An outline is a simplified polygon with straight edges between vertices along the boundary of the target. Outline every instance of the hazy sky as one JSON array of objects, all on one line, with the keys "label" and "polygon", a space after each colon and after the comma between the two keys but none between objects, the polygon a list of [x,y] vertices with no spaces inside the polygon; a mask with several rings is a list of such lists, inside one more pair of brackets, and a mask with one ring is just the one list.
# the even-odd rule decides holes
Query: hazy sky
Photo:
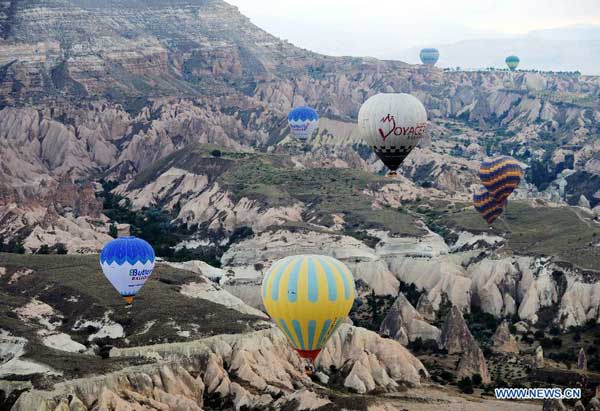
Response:
[{"label": "hazy sky", "polygon": [[534,30],[578,24],[600,24],[600,0],[374,0],[225,0],[235,5],[258,26],[277,36],[288,40],[298,46],[326,54],[368,56],[383,58],[394,58],[402,50],[413,47],[435,46],[471,39],[511,37]]}]

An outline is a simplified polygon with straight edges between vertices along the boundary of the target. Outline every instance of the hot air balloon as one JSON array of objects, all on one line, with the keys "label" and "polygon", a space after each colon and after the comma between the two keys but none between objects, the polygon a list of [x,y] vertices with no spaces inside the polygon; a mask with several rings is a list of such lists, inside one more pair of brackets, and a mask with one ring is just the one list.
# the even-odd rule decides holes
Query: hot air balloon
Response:
[{"label": "hot air balloon", "polygon": [[304,141],[311,137],[318,127],[319,117],[318,113],[313,108],[307,107],[300,107],[292,109],[288,115],[288,124],[293,135],[298,139]]},{"label": "hot air balloon", "polygon": [[391,170],[389,176],[394,175],[401,164],[425,134],[427,127],[427,113],[422,103],[414,96],[402,93],[396,94],[378,94],[368,99],[362,106],[359,112],[358,119],[359,130],[365,142],[371,147],[386,166]]},{"label": "hot air balloon", "polygon": [[482,186],[473,196],[473,200],[475,208],[482,216],[486,220],[488,224],[491,224],[503,213],[504,209],[503,205],[497,201],[495,197],[490,194],[485,187]]},{"label": "hot air balloon", "polygon": [[420,58],[423,64],[428,65],[434,66],[437,62],[439,58],[439,52],[437,49],[433,48],[425,48],[420,51]]},{"label": "hot air balloon", "polygon": [[517,68],[520,62],[520,61],[519,57],[512,55],[510,56],[508,56],[505,60],[506,64],[511,71],[515,71]]},{"label": "hot air balloon", "polygon": [[100,255],[100,263],[105,276],[128,304],[132,304],[134,297],[144,284],[151,274],[153,270],[155,262],[155,254],[153,249],[146,241],[133,237],[123,237],[111,241],[105,245]]},{"label": "hot air balloon", "polygon": [[497,200],[498,204],[503,204],[518,186],[524,174],[522,169],[518,161],[511,157],[505,156],[484,160],[481,164],[479,174],[482,184],[493,197]]},{"label": "hot air balloon", "polygon": [[293,348],[304,358],[314,361],[329,338],[344,321],[353,305],[355,292],[353,275],[343,263],[331,257],[315,255],[300,255],[285,258],[274,263],[264,277],[262,285],[262,298],[264,307],[279,328],[284,332]]}]

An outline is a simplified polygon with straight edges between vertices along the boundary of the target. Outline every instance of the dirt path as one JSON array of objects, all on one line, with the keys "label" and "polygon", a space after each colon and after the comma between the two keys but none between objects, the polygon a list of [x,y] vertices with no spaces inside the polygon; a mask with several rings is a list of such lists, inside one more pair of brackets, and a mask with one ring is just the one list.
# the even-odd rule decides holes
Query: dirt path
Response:
[{"label": "dirt path", "polygon": [[535,401],[526,402],[506,401],[500,401],[489,398],[480,398],[476,396],[471,396],[463,395],[447,389],[435,387],[423,387],[425,388],[412,389],[405,393],[401,394],[391,394],[388,396],[389,400],[382,402],[382,410],[385,410],[384,404],[388,406],[390,410],[394,409],[405,411],[507,411],[542,411],[542,403]]}]

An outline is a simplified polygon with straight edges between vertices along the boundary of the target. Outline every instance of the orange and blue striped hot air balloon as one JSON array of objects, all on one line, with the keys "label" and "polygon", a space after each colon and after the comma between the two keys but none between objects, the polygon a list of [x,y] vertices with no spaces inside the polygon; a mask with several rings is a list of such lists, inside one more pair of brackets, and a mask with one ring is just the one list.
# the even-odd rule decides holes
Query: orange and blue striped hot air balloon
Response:
[{"label": "orange and blue striped hot air balloon", "polygon": [[524,174],[519,162],[513,158],[508,156],[504,156],[485,160],[481,164],[479,174],[482,184],[493,197],[497,200],[498,204],[503,204],[518,186]]},{"label": "orange and blue striped hot air balloon", "polygon": [[486,220],[488,224],[491,224],[503,213],[504,209],[503,203],[499,203],[496,198],[489,193],[485,187],[481,187],[473,196],[473,200],[475,208],[482,216]]},{"label": "orange and blue striped hot air balloon", "polygon": [[351,271],[341,262],[331,257],[316,255],[300,255],[285,258],[274,263],[264,277],[262,285],[262,298],[264,307],[279,328],[284,332],[293,348],[304,358],[314,361],[329,338],[345,320],[353,304],[355,294],[354,281]]}]

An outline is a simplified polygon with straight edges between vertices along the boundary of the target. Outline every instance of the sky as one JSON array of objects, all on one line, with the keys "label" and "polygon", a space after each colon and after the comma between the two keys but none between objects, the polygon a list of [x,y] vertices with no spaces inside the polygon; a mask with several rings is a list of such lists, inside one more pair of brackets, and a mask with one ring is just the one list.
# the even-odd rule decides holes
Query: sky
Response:
[{"label": "sky", "polygon": [[406,49],[450,44],[468,40],[493,38],[498,39],[516,37],[532,31],[575,25],[600,25],[600,0],[374,0],[225,0],[236,6],[257,25],[265,30],[298,46],[314,51],[331,55],[367,56],[392,59],[401,56]]}]

